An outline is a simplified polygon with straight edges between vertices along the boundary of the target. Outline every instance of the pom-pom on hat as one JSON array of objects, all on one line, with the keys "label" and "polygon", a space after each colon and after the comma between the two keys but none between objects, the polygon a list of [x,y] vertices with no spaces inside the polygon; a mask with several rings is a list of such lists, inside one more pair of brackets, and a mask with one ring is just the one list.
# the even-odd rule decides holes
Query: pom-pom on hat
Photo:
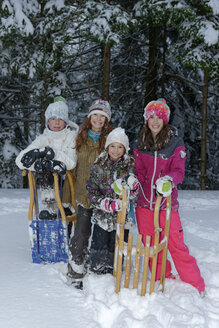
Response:
[{"label": "pom-pom on hat", "polygon": [[170,114],[170,110],[167,104],[166,103],[165,99],[161,99],[161,98],[156,101],[152,101],[148,103],[144,110],[144,114],[143,114],[145,121],[145,125],[146,123],[150,117],[155,115],[163,119],[163,120],[167,125],[168,123]]},{"label": "pom-pom on hat", "polygon": [[68,107],[66,103],[62,100],[58,100],[53,103],[50,104],[47,108],[45,112],[46,126],[49,120],[49,119],[53,118],[57,118],[61,119],[66,122],[67,125],[69,121],[68,114]]},{"label": "pom-pom on hat", "polygon": [[67,103],[66,99],[64,97],[60,96],[56,96],[54,99],[54,102],[61,101],[65,102],[66,103]]},{"label": "pom-pom on hat", "polygon": [[93,114],[98,113],[99,113],[107,117],[110,122],[111,116],[111,108],[109,102],[104,100],[95,100],[92,104],[89,109],[88,118]]},{"label": "pom-pom on hat", "polygon": [[128,137],[125,133],[125,130],[123,128],[119,127],[117,128],[116,128],[110,132],[106,140],[105,147],[106,150],[107,148],[110,144],[115,142],[120,143],[125,147],[126,151],[127,154],[129,150],[129,141]]}]

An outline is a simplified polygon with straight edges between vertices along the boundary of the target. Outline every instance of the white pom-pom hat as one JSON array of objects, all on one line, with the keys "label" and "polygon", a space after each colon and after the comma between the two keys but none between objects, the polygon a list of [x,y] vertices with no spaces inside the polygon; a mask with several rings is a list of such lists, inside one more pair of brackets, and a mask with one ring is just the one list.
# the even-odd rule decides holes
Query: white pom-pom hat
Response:
[{"label": "white pom-pom hat", "polygon": [[109,134],[106,140],[105,147],[106,150],[107,148],[110,144],[115,142],[120,143],[125,147],[126,151],[127,154],[129,150],[129,140],[127,135],[126,134],[124,129],[120,127],[116,128],[112,131]]},{"label": "white pom-pom hat", "polygon": [[49,120],[49,119],[53,118],[57,118],[61,119],[66,122],[67,125],[69,121],[68,114],[68,108],[67,104],[63,101],[57,101],[55,102],[50,104],[47,108],[45,112],[46,126]]}]

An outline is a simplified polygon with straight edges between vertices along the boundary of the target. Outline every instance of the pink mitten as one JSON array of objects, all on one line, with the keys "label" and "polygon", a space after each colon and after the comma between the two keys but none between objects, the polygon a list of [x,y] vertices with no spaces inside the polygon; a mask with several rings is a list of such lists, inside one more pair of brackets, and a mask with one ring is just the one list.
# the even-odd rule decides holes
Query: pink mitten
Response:
[{"label": "pink mitten", "polygon": [[119,200],[114,200],[110,198],[105,198],[101,201],[100,205],[100,209],[102,209],[104,211],[109,213],[115,211],[120,211],[122,207],[122,201],[118,199]]},{"label": "pink mitten", "polygon": [[127,181],[128,184],[130,188],[130,197],[133,198],[138,195],[139,191],[139,183],[137,179],[134,175],[130,175]]},{"label": "pink mitten", "polygon": [[132,188],[130,192],[130,197],[134,197],[133,198],[138,195],[139,191],[139,183],[136,181],[135,181],[132,186]]},{"label": "pink mitten", "polygon": [[112,204],[110,205],[112,210],[115,211],[120,211],[122,207],[122,201],[118,199],[119,200],[114,200],[110,203]]},{"label": "pink mitten", "polygon": [[103,211],[110,212],[111,212],[110,203],[111,203],[111,199],[109,198],[105,198],[101,201],[100,206],[100,207]]}]

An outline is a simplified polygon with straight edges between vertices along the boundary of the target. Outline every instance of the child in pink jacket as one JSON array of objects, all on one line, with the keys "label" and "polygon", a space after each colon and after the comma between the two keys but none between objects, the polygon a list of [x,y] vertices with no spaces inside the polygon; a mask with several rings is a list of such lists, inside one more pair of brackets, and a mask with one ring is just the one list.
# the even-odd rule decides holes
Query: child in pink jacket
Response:
[{"label": "child in pink jacket", "polygon": [[[138,149],[134,149],[134,155],[136,163],[136,174],[142,187],[142,190],[138,199],[136,209],[136,217],[139,231],[143,238],[145,244],[146,235],[152,235],[152,246],[154,242],[154,211],[156,199],[156,192],[165,197],[171,194],[172,202],[171,219],[168,249],[170,253],[181,280],[192,285],[199,291],[202,296],[205,294],[205,284],[198,267],[195,258],[190,255],[188,247],[184,243],[183,231],[178,210],[179,206],[178,199],[177,185],[183,181],[184,177],[186,155],[183,140],[177,134],[177,129],[168,125],[170,110],[163,98],[158,100],[150,102],[144,109],[144,119],[145,123],[140,133],[140,144]],[[166,202],[164,197],[161,202],[160,215],[160,227],[164,230],[166,213],[165,212]],[[161,265],[161,253],[159,253],[156,277],[156,281],[160,279]],[[174,278],[171,273],[171,264],[167,259],[166,274],[166,278]],[[150,269],[152,264],[150,259]]]}]

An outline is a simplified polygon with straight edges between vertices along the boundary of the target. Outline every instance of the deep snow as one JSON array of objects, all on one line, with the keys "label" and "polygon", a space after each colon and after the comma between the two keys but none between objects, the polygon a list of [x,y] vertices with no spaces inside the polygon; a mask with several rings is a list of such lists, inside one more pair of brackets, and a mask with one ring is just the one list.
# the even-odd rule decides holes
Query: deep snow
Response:
[{"label": "deep snow", "polygon": [[189,285],[181,282],[179,278],[175,280],[165,280],[165,293],[157,291],[150,296],[140,297],[135,290],[122,288],[119,294],[115,294],[115,279],[110,275],[101,276],[89,275],[85,280],[83,292],[65,284],[65,275],[66,264],[62,263],[54,264],[32,264],[31,259],[31,254],[27,220],[29,199],[29,191],[24,190],[0,189],[0,261],[1,265],[0,294],[0,326],[6,328],[65,328],[69,327],[78,328],[146,328],[219,328],[219,322],[219,200],[219,191],[179,191],[181,221],[184,228],[186,243],[189,247],[191,254],[196,257],[202,275],[205,280],[207,295],[202,299],[196,289]]}]

